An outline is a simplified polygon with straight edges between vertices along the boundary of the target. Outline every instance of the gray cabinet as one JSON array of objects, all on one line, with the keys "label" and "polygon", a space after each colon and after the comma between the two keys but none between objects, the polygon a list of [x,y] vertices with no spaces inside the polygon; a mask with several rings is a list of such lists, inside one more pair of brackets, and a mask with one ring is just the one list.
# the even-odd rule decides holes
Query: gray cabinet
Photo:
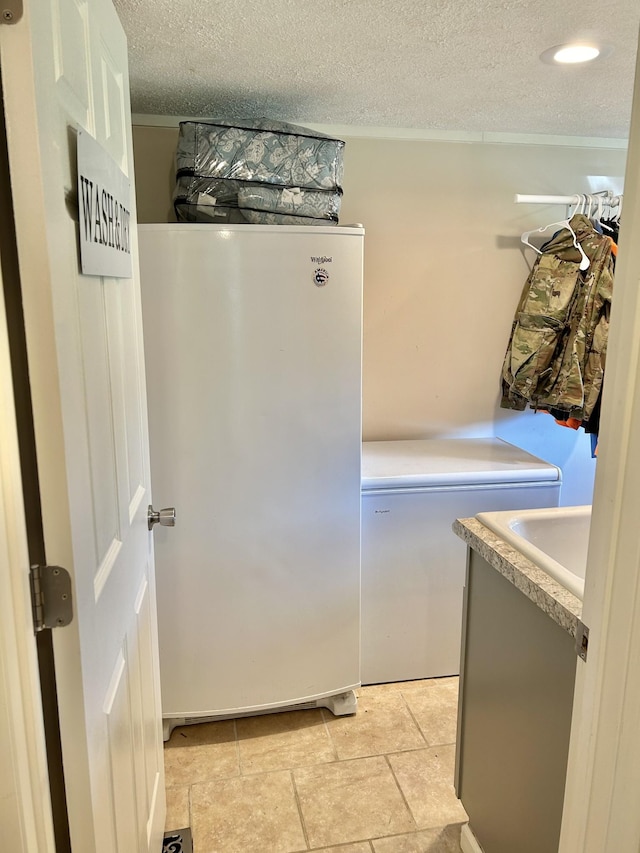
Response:
[{"label": "gray cabinet", "polygon": [[573,637],[470,548],[465,592],[456,769],[456,791],[468,814],[470,827],[486,853],[557,853],[562,814],[577,656]]}]

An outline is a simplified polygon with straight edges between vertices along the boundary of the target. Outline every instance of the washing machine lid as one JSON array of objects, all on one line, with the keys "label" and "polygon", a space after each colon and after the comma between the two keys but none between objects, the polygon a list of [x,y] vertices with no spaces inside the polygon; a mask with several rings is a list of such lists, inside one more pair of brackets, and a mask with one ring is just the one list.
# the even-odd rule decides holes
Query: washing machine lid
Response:
[{"label": "washing machine lid", "polygon": [[459,487],[485,485],[545,483],[561,482],[561,472],[559,468],[532,455],[522,449],[496,438],[464,439],[441,439],[362,442],[362,490],[399,489],[433,487]]}]

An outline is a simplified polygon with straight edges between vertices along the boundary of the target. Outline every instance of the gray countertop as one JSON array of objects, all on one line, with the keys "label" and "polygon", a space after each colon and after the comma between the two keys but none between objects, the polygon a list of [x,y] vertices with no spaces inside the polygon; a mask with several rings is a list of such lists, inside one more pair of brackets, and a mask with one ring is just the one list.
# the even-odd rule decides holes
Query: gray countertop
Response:
[{"label": "gray countertop", "polygon": [[582,614],[582,602],[533,563],[509,545],[475,518],[457,519],[453,525],[454,532],[462,539],[488,563],[573,637],[577,634],[578,623]]}]

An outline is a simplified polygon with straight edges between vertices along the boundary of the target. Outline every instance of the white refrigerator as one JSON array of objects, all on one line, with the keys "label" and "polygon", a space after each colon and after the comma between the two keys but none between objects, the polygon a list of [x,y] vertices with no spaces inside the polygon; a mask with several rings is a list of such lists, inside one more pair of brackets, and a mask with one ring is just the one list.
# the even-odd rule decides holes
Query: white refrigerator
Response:
[{"label": "white refrigerator", "polygon": [[359,685],[360,600],[361,321],[364,230],[360,227],[225,226],[198,224],[140,225],[139,231],[153,497],[155,507],[175,506],[176,527],[156,527],[155,542],[162,698],[165,735],[182,722],[266,712],[284,707],[325,705],[338,714],[355,711],[354,688]]}]

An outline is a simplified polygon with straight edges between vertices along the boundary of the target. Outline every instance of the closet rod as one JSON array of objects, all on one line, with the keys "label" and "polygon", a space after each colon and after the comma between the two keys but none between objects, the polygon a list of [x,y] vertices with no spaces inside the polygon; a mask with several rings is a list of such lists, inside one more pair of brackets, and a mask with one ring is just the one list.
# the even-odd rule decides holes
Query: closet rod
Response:
[{"label": "closet rod", "polygon": [[515,203],[546,204],[571,205],[578,204],[582,200],[582,196],[576,195],[545,195],[515,194]]},{"label": "closet rod", "polygon": [[610,192],[608,196],[600,192],[570,195],[548,195],[526,194],[515,194],[515,203],[544,204],[571,205],[579,204],[586,198],[588,202],[589,199],[602,198],[604,203],[618,203],[622,198],[622,194],[614,194]]}]

